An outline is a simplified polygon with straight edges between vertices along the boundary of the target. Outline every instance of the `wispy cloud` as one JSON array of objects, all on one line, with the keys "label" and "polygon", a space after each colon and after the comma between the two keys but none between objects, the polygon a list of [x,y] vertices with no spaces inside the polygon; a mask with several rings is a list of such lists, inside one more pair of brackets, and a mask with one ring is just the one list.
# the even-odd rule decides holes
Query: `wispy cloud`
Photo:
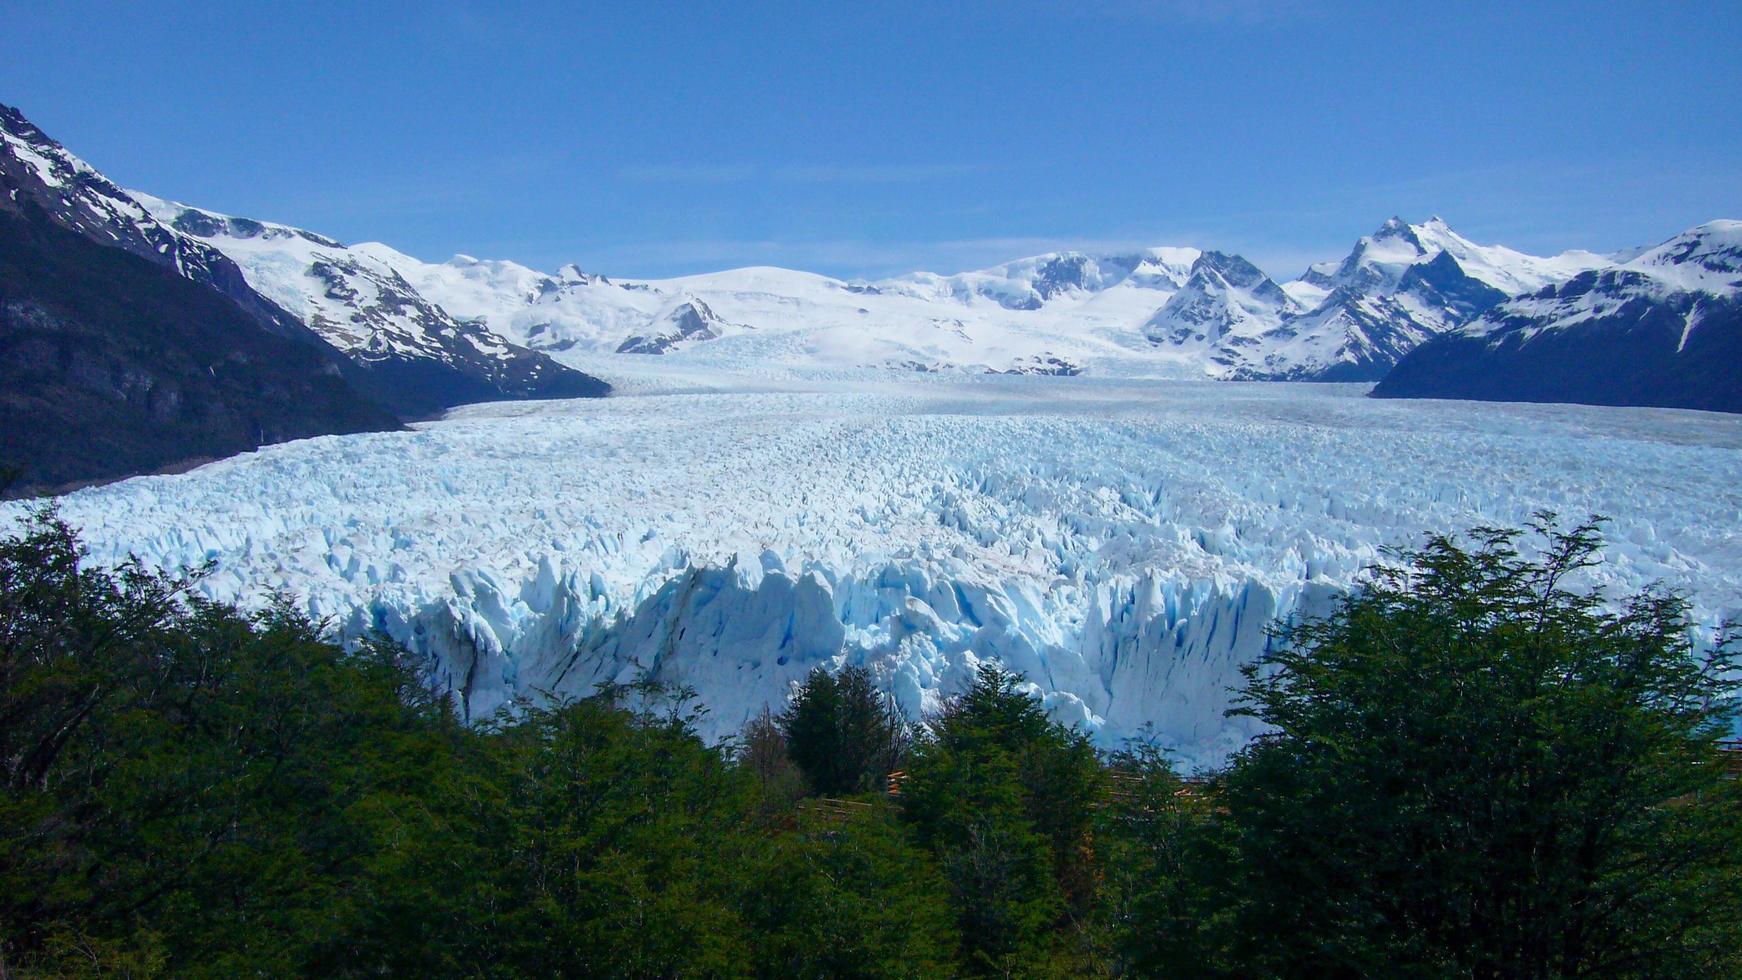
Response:
[{"label": "wispy cloud", "polygon": [[621,168],[618,172],[619,178],[629,181],[647,183],[687,183],[710,184],[743,182],[755,179],[762,173],[756,166],[747,165],[675,164],[654,164]]}]

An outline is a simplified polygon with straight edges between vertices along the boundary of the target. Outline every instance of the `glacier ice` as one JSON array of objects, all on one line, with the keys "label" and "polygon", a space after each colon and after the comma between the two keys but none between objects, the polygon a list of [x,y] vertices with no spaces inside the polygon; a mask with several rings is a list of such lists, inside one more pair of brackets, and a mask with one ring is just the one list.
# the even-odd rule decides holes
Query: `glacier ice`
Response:
[{"label": "glacier ice", "polygon": [[59,506],[101,562],[134,554],[164,568],[218,561],[200,590],[254,604],[283,589],[350,638],[378,629],[407,644],[474,719],[527,692],[582,693],[597,682],[649,676],[695,688],[710,710],[704,734],[726,736],[816,665],[865,664],[912,714],[926,712],[988,658],[1023,670],[1056,718],[1084,724],[1107,744],[1149,725],[1189,762],[1214,762],[1253,733],[1245,721],[1223,717],[1239,666],[1259,655],[1275,618],[1322,609],[1389,545],[1418,543],[1425,532],[1521,522],[1539,509],[1610,516],[1610,544],[1596,584],[1626,590],[1654,581],[1687,591],[1703,629],[1742,611],[1742,418],[1692,412],[1362,399],[1364,387],[1030,377],[866,376],[801,390],[656,393],[600,400],[474,405],[406,432],[319,438],[274,446],[175,475],[137,478],[64,496]]}]

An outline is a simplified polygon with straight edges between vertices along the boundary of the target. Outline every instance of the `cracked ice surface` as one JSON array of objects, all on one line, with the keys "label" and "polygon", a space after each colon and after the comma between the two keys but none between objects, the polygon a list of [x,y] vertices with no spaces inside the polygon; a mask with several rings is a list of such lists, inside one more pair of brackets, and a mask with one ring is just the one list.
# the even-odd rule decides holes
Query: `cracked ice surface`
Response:
[{"label": "cracked ice surface", "polygon": [[1679,411],[1362,399],[1362,387],[995,378],[831,383],[832,390],[685,394],[475,406],[409,432],[328,437],[275,446],[177,475],[134,479],[69,495],[61,507],[101,561],[133,554],[170,568],[217,558],[204,592],[254,603],[282,588],[353,636],[375,627],[410,645],[477,718],[519,692],[583,692],[597,681],[651,675],[696,688],[710,709],[706,735],[728,735],[815,665],[867,664],[916,715],[959,686],[981,659],[997,658],[1027,673],[1056,715],[1113,742],[1149,723],[1191,762],[1213,762],[1252,733],[1246,722],[1222,717],[1238,666],[1261,653],[1273,617],[1320,609],[1387,545],[1419,543],[1425,531],[1520,523],[1537,509],[1612,517],[1603,584],[1626,589],[1656,581],[1688,591],[1703,625],[1742,613],[1742,418]]}]

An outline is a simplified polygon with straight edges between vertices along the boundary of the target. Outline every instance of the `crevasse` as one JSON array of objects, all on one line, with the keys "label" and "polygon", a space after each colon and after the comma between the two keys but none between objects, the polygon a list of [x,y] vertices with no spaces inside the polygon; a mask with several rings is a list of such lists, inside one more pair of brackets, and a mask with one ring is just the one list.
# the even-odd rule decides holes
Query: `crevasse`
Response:
[{"label": "crevasse", "polygon": [[1742,418],[1672,411],[1365,400],[1360,387],[1113,381],[1079,378],[869,380],[815,390],[690,393],[467,408],[410,432],[322,438],[275,446],[172,476],[138,478],[65,496],[58,504],[100,562],[139,558],[169,569],[217,563],[197,587],[207,595],[258,605],[280,591],[349,638],[377,629],[408,645],[474,720],[519,695],[582,694],[600,681],[649,677],[694,688],[709,711],[703,732],[723,738],[765,705],[779,709],[792,682],[817,665],[865,664],[915,717],[958,688],[978,662],[993,658],[1024,672],[1057,718],[1085,725],[1108,745],[1148,727],[1191,762],[1213,762],[1252,735],[1248,721],[1223,716],[1240,666],[1258,657],[1277,618],[1320,611],[1387,548],[1482,524],[1519,525],[1539,510],[1608,515],[1606,561],[1586,582],[1621,594],[1654,582],[1686,592],[1702,630],[1742,613]]}]

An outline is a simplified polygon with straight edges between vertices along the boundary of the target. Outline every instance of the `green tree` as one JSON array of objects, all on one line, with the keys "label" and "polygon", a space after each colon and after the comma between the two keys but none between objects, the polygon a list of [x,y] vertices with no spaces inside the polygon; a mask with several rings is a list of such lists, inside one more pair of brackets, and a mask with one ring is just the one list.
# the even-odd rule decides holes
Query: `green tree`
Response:
[{"label": "green tree", "polygon": [[733,743],[733,760],[737,769],[747,776],[755,792],[758,819],[765,826],[781,825],[792,814],[794,805],[805,795],[807,789],[803,773],[792,760],[786,739],[772,713],[765,707],[762,713],[750,719]]},{"label": "green tree", "polygon": [[868,670],[850,666],[833,675],[822,668],[814,669],[776,721],[793,761],[799,766],[813,795],[838,796],[880,789],[890,771],[897,766],[904,742],[905,728],[891,700],[878,690]]},{"label": "green tree", "polygon": [[375,901],[374,870],[408,848],[398,842],[435,838],[433,810],[404,804],[431,798],[461,733],[439,698],[405,696],[419,685],[404,663],[375,649],[353,656],[322,640],[317,627],[282,607],[247,617],[230,608],[177,595],[177,583],[127,566],[113,573],[84,566],[75,535],[51,514],[41,514],[0,545],[0,749],[8,777],[0,801],[0,957],[42,972],[306,973],[325,960],[359,966],[352,932],[396,906]]},{"label": "green tree", "polygon": [[497,824],[485,834],[497,868],[491,891],[500,899],[488,928],[497,936],[494,959],[520,976],[737,976],[749,974],[751,940],[735,903],[737,871],[747,865],[753,841],[741,833],[748,800],[747,786],[718,749],[708,747],[695,735],[686,692],[665,692],[651,686],[606,689],[590,697],[546,706],[526,704],[496,727],[488,743],[488,783],[494,790],[477,819]]},{"label": "green tree", "polygon": [[1242,971],[1226,957],[1219,941],[1231,910],[1237,906],[1240,875],[1230,827],[1219,812],[1219,784],[1214,777],[1185,782],[1175,770],[1168,754],[1147,731],[1108,758],[1114,790],[1107,806],[1096,815],[1096,861],[1103,877],[1094,916],[1095,966],[1113,976],[1242,976]]},{"label": "green tree", "polygon": [[1086,735],[1048,720],[1039,702],[1024,691],[1021,676],[987,663],[964,693],[948,701],[917,738],[901,800],[919,840],[936,854],[949,885],[963,941],[962,957],[972,970],[995,974],[1039,972],[1063,954],[1061,931],[1086,920],[1095,884],[1091,836],[1093,806],[1101,796],[1103,775],[1097,756]]},{"label": "green tree", "polygon": [[1539,558],[1521,555],[1518,531],[1473,531],[1470,547],[1441,536],[1377,574],[1326,618],[1296,624],[1246,677],[1241,706],[1272,729],[1236,758],[1223,797],[1242,869],[1226,944],[1250,972],[1294,976],[1539,977],[1576,976],[1735,976],[1742,971],[1742,801],[1713,744],[1727,729],[1737,683],[1728,649],[1697,657],[1683,600],[1651,591],[1626,599],[1611,613],[1596,592],[1571,585],[1599,561],[1597,524],[1559,531],[1545,514],[1532,526],[1543,538]]},{"label": "green tree", "polygon": [[839,819],[823,816],[803,817],[796,832],[780,835],[761,848],[743,901],[755,937],[756,974],[769,978],[924,977],[948,975],[957,944],[945,883],[929,855],[908,840],[889,806],[878,805]]}]

